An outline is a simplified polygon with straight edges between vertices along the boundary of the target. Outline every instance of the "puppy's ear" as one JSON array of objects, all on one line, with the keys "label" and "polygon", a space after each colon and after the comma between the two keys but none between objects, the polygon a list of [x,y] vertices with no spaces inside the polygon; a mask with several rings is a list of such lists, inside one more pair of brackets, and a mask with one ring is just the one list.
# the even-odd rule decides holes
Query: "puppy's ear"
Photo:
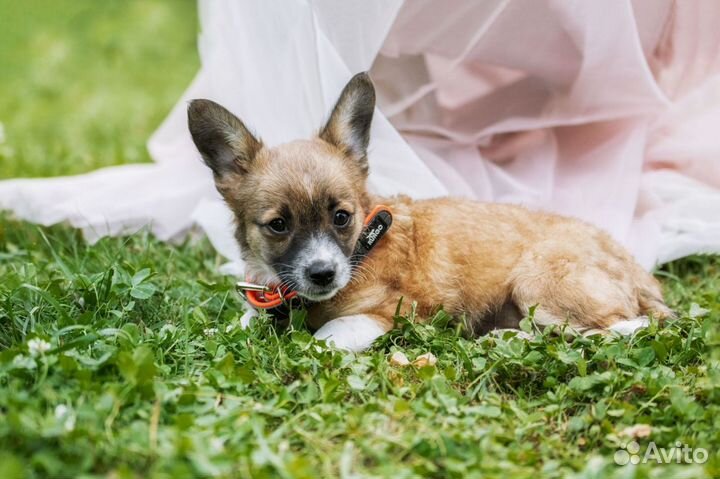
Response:
[{"label": "puppy's ear", "polygon": [[358,161],[363,170],[367,172],[367,149],[369,141],[370,130],[375,104],[375,92],[374,87],[367,73],[359,73],[352,78],[343,90],[333,110],[327,123],[321,130],[319,135],[321,139],[340,148],[345,154]]},{"label": "puppy's ear", "polygon": [[188,109],[188,126],[194,142],[205,162],[213,171],[217,178],[230,173],[244,174],[248,171],[253,160],[262,147],[262,142],[253,136],[241,121],[226,109],[213,101],[204,99],[197,99],[190,102]]}]

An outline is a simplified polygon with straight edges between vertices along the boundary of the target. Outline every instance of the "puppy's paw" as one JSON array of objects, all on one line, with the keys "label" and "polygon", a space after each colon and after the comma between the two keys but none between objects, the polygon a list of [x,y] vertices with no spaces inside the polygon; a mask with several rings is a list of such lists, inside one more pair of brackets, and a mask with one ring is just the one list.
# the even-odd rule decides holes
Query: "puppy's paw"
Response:
[{"label": "puppy's paw", "polygon": [[323,325],[313,336],[317,339],[325,340],[336,348],[355,352],[359,352],[369,348],[376,339],[384,334],[386,330],[379,321],[370,316],[362,315],[345,316],[330,321]]},{"label": "puppy's paw", "polygon": [[241,329],[246,329],[250,324],[253,319],[258,316],[258,311],[247,303],[244,303],[244,309],[245,311],[239,320]]},{"label": "puppy's paw", "polygon": [[645,328],[649,325],[649,320],[646,316],[642,316],[633,319],[623,320],[617,322],[608,328],[611,331],[623,335],[628,336],[634,333],[640,329]]}]

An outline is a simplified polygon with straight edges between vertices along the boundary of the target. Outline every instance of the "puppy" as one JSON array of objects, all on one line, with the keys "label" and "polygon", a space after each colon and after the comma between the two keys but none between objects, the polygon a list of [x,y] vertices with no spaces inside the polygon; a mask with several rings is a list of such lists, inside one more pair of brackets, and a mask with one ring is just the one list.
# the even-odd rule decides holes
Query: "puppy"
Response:
[{"label": "puppy", "polygon": [[[256,282],[287,286],[312,302],[308,312],[310,327],[317,329],[316,335],[344,349],[362,350],[391,328],[400,301],[400,314],[408,314],[413,307],[417,318],[429,318],[441,307],[452,316],[464,317],[470,332],[482,333],[494,328],[514,327],[535,306],[534,319],[538,325],[566,324],[580,331],[615,329],[628,332],[645,323],[647,314],[662,319],[673,315],[664,304],[659,283],[636,263],[630,254],[605,233],[578,220],[504,204],[491,204],[452,198],[415,201],[407,197],[378,198],[367,191],[369,133],[375,105],[375,89],[366,73],[354,76],[342,92],[328,120],[317,137],[268,148],[236,116],[210,100],[193,100],[188,109],[189,128],[196,147],[214,174],[216,186],[236,217],[236,237],[246,262],[248,277]],[[366,216],[378,203],[389,206],[393,215],[393,225],[360,265],[351,260]]]}]

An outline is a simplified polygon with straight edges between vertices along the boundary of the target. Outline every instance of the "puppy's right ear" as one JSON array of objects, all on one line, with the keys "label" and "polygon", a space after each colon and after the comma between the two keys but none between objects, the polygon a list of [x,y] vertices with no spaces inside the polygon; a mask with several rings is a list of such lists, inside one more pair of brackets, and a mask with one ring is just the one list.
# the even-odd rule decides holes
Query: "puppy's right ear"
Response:
[{"label": "puppy's right ear", "polygon": [[191,100],[188,110],[188,126],[194,142],[205,162],[213,171],[217,178],[232,173],[244,174],[248,171],[253,160],[262,147],[262,142],[253,136],[239,119],[222,106],[210,100],[202,99]]}]

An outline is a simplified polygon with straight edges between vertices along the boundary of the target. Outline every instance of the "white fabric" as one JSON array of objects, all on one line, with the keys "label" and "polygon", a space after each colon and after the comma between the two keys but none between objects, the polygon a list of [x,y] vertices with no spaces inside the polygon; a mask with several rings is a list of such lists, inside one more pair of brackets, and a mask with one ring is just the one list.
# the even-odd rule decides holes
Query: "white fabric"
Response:
[{"label": "white fabric", "polygon": [[418,199],[449,194],[495,201],[518,202],[583,218],[605,229],[628,246],[646,267],[696,252],[720,252],[720,115],[720,3],[709,1],[675,3],[668,0],[561,1],[379,0],[200,0],[202,69],[147,146],[156,163],[109,168],[78,177],[0,181],[0,208],[13,210],[19,217],[46,225],[68,220],[91,241],[103,236],[125,234],[147,226],[161,239],[181,238],[194,224],[200,226],[220,253],[234,263],[225,270],[239,275],[243,268],[232,232],[232,216],[215,191],[209,170],[202,164],[187,131],[185,110],[189,98],[212,98],[236,113],[270,146],[314,133],[321,126],[343,85],[355,72],[372,69],[383,113],[376,111],[370,150],[371,189],[380,194],[405,193]]},{"label": "white fabric", "polygon": [[[115,167],[76,177],[49,179],[13,180],[0,182],[0,208],[13,210],[18,217],[47,225],[66,220],[83,231],[89,242],[104,236],[131,233],[146,225],[162,240],[184,234],[195,222],[202,227],[220,253],[237,264],[226,271],[238,273],[242,270],[239,252],[232,236],[232,217],[214,189],[210,172],[202,163],[187,131],[186,118],[187,101],[193,98],[208,98],[219,102],[241,117],[270,146],[312,134],[320,128],[345,83],[356,70],[368,70],[402,2],[385,0],[365,1],[347,5],[327,0],[309,4],[303,1],[200,1],[202,31],[199,41],[202,69],[169,116],[149,141],[149,151],[158,164]],[[370,183],[375,191],[382,194],[406,193],[416,197],[440,195],[448,192],[382,115],[377,113],[373,124],[370,162],[373,173]],[[411,181],[407,181],[409,171],[413,172]]]}]

